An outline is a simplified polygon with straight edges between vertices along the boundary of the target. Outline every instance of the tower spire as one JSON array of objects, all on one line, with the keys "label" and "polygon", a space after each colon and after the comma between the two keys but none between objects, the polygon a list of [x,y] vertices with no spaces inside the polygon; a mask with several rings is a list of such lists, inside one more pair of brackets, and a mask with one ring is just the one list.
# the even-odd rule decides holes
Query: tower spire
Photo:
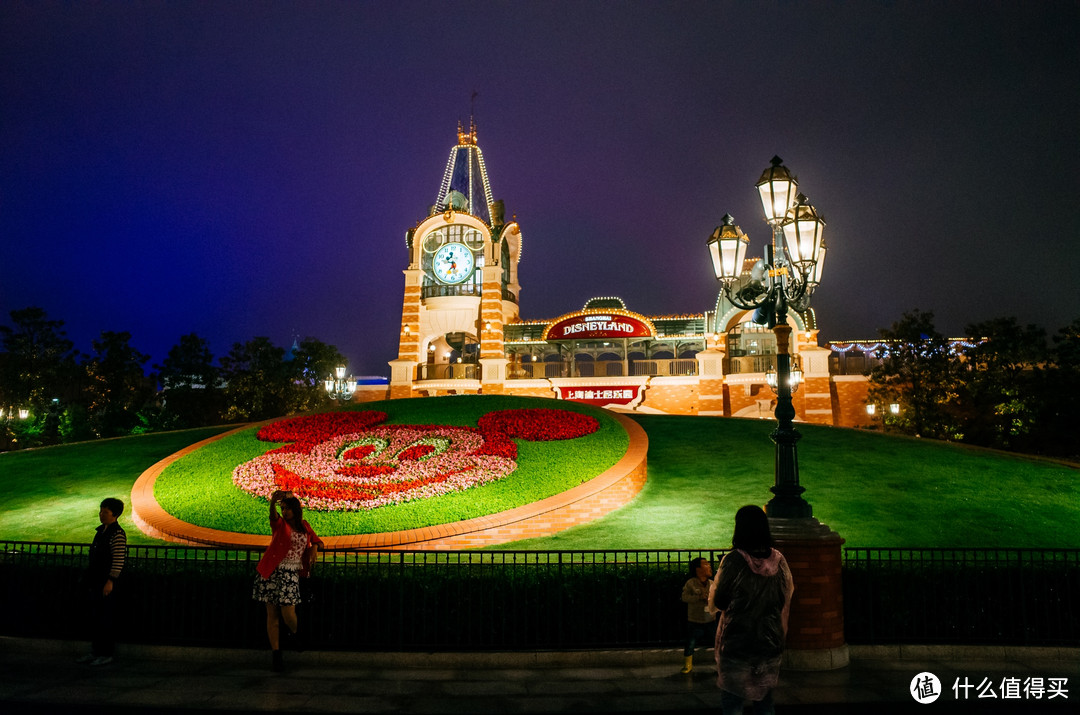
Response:
[{"label": "tower spire", "polygon": [[473,120],[472,116],[470,116],[469,128],[468,132],[463,130],[461,121],[459,119],[457,133],[459,146],[475,146],[477,142],[477,132],[475,123]]},{"label": "tower spire", "polygon": [[492,222],[491,214],[492,194],[482,153],[477,143],[477,127],[471,116],[467,132],[459,119],[457,145],[452,148],[434,208],[439,212],[452,208],[459,211],[465,211],[481,219],[490,226]]}]

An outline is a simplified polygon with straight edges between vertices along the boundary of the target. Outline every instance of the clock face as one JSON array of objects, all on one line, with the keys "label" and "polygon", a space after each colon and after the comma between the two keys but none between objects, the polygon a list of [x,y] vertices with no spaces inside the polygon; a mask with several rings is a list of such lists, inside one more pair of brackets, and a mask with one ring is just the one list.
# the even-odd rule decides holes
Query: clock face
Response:
[{"label": "clock face", "polygon": [[448,243],[440,248],[435,254],[433,261],[433,271],[436,278],[443,283],[454,284],[461,283],[472,274],[474,266],[474,259],[472,251],[461,243]]}]

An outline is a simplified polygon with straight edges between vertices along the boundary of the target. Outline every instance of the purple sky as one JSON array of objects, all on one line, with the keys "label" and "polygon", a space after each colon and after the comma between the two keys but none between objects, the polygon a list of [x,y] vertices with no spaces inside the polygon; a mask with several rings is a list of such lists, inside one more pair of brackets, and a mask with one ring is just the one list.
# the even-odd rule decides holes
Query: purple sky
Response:
[{"label": "purple sky", "polygon": [[697,2],[1,3],[0,19],[0,323],[12,310],[37,304],[62,321],[81,351],[103,330],[130,331],[135,346],[159,362],[184,333],[200,333],[220,357],[234,343],[264,334],[281,346],[308,334],[340,347],[356,374],[386,374],[396,351],[406,253],[403,236],[433,204],[459,119],[468,122],[471,95],[493,191],[522,224],[521,309],[527,319],[549,318],[577,309],[591,296],[615,294],[646,315],[710,310],[717,295],[704,241],[727,211],[750,236],[755,253],[769,236],[753,185],[774,154],[781,155],[828,223],[829,260],[814,302],[824,339],[866,339],[913,307],[935,312],[939,330],[957,336],[968,323],[1008,315],[1055,330],[1080,315],[1077,287],[1080,143],[1079,3],[867,2]]}]

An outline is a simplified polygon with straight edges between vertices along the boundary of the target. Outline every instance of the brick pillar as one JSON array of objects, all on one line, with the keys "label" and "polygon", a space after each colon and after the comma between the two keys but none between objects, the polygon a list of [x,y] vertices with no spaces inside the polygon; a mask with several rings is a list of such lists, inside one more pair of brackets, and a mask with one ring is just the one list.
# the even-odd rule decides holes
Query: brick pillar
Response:
[{"label": "brick pillar", "polygon": [[850,427],[867,427],[873,425],[873,420],[866,412],[869,384],[867,376],[861,375],[837,375],[832,377],[832,387],[834,422],[835,426]]},{"label": "brick pillar", "polygon": [[389,362],[391,369],[391,376],[389,393],[390,399],[407,398],[412,396],[412,383],[415,377],[414,370],[420,359],[420,316],[422,272],[418,269],[411,268],[403,271],[405,280],[398,358]]},{"label": "brick pillar", "polygon": [[698,371],[699,379],[698,410],[699,414],[724,415],[724,386],[723,363],[725,352],[723,345],[713,345],[695,355],[699,365]]},{"label": "brick pillar", "polygon": [[783,553],[791,571],[795,589],[790,609],[787,639],[783,666],[795,670],[828,670],[846,667],[850,661],[844,634],[841,546],[844,542],[840,535],[814,518],[798,519],[770,519],[770,527],[778,550]]},{"label": "brick pillar", "polygon": [[[803,396],[803,406],[799,413],[808,423],[829,424],[834,423],[830,387],[828,361],[831,351],[816,345],[816,330],[811,333],[800,334],[804,340],[800,340],[800,358],[802,365],[804,385],[799,391]],[[815,342],[805,342],[806,335],[813,335]]]},{"label": "brick pillar", "polygon": [[506,356],[504,350],[501,275],[502,269],[497,265],[489,265],[482,269],[482,291],[478,331],[480,338],[480,351],[479,360],[481,368],[482,391],[486,394],[503,394],[506,375]]}]

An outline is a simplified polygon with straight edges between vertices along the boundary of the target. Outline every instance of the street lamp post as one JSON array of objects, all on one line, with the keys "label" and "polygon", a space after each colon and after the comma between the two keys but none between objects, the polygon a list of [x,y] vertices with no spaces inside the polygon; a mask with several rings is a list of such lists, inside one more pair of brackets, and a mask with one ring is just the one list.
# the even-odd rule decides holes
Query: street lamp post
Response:
[{"label": "street lamp post", "polygon": [[16,410],[14,407],[9,406],[6,411],[2,408],[0,408],[0,418],[4,418],[6,415],[6,420],[9,424],[15,419],[17,414],[18,419],[23,420],[27,419],[29,416],[29,410],[25,408],[20,408]]},{"label": "street lamp post", "polygon": [[357,381],[352,375],[345,377],[346,368],[344,365],[340,365],[335,368],[335,375],[324,380],[324,386],[329,396],[336,401],[347,401],[351,400],[355,393],[357,385]]},{"label": "street lamp post", "polygon": [[801,436],[792,423],[796,414],[790,397],[797,385],[793,380],[790,349],[791,326],[787,322],[788,307],[805,311],[820,280],[825,250],[822,234],[825,223],[804,195],[797,193],[798,183],[778,156],[774,158],[757,183],[766,221],[772,229],[772,243],[765,246],[765,257],[756,262],[747,277],[743,270],[749,238],[734,224],[734,219],[728,213],[709,239],[708,244],[716,277],[722,284],[725,297],[738,308],[754,311],[752,320],[773,330],[777,341],[776,391],[777,403],[775,414],[778,425],[770,437],[776,446],[774,496],[765,507],[771,518],[807,518],[812,516],[812,507],[801,495],[806,489],[800,485],[796,445]]},{"label": "street lamp post", "polygon": [[14,447],[17,443],[17,438],[13,429],[13,421],[17,418],[20,420],[26,420],[29,416],[29,410],[25,408],[19,408],[17,409],[9,405],[6,411],[0,407],[0,425],[3,429],[2,430],[6,435],[10,435],[10,443],[3,445],[5,449]]}]

